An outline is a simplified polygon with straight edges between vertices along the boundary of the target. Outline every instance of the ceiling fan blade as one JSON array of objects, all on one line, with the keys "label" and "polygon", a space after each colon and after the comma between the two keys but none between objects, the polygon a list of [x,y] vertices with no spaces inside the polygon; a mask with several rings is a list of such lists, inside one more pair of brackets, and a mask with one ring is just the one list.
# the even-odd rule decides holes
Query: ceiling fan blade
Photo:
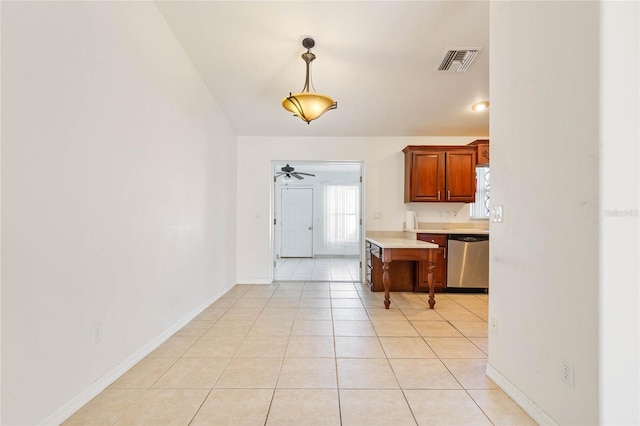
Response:
[{"label": "ceiling fan blade", "polygon": [[315,177],[315,175],[314,174],[299,172],[294,172],[301,175],[311,176]]},{"label": "ceiling fan blade", "polygon": [[277,177],[278,177],[285,174],[284,172],[279,172],[274,175]]},{"label": "ceiling fan blade", "polygon": [[292,172],[294,173],[291,173],[291,177],[292,176],[300,180],[305,179],[301,176],[298,176],[300,175],[296,172]]}]

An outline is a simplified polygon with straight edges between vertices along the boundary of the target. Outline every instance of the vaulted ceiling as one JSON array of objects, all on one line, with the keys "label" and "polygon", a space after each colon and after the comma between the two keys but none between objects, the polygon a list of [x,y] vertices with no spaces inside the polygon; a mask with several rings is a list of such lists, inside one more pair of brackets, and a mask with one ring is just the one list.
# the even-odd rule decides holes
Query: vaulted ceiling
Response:
[{"label": "vaulted ceiling", "polygon": [[[489,134],[489,111],[480,113],[470,110],[471,103],[489,99],[489,1],[479,1],[156,1],[158,7],[239,136],[468,136]],[[312,66],[313,82],[317,91],[333,97],[339,106],[308,125],[281,108],[281,100],[291,92],[299,92],[304,84],[304,63],[300,56],[305,51],[300,42],[310,35],[317,42],[312,51],[317,57]],[[436,71],[446,51],[452,49],[480,49],[468,72]]]}]

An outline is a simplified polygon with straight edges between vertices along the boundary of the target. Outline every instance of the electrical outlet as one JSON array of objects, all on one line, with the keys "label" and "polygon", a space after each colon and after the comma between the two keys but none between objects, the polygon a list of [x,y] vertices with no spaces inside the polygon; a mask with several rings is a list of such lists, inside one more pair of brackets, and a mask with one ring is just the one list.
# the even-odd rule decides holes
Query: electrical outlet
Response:
[{"label": "electrical outlet", "polygon": [[498,330],[499,322],[497,316],[492,316],[490,319],[490,327],[491,333],[497,336],[499,333],[499,328]]},{"label": "electrical outlet", "polygon": [[99,324],[95,324],[92,328],[92,344],[97,344],[101,342],[103,337],[103,327],[102,323],[97,323]]},{"label": "electrical outlet", "polygon": [[561,379],[568,385],[574,388],[574,366],[572,362],[563,359],[561,366]]}]

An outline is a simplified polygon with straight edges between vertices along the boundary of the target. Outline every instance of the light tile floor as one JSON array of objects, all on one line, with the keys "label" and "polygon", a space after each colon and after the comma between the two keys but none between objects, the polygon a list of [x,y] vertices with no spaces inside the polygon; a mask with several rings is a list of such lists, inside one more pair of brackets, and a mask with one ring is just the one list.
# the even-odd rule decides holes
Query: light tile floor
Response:
[{"label": "light tile floor", "polygon": [[428,310],[425,294],[392,293],[391,309],[383,310],[382,293],[373,293],[360,283],[289,282],[269,285],[237,285],[190,323],[67,420],[64,425],[368,425],[524,425],[536,423],[485,375],[487,356],[487,295],[438,293],[436,310]]},{"label": "light tile floor", "polygon": [[359,256],[338,256],[334,257],[296,258],[280,258],[276,260],[275,277],[275,281],[334,281],[357,282],[361,281],[360,274],[360,260]]}]

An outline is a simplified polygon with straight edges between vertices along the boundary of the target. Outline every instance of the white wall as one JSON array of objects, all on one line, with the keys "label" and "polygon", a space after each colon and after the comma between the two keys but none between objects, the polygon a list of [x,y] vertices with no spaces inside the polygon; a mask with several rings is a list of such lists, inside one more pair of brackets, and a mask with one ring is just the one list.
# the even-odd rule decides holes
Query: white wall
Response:
[{"label": "white wall", "polygon": [[[143,355],[171,331],[234,283],[236,268],[235,261],[236,151],[234,134],[153,2],[3,2],[2,7],[2,392],[2,424],[31,424],[61,421],[118,371]],[[103,341],[92,346],[92,326],[103,324]]]},{"label": "white wall", "polygon": [[271,162],[285,158],[302,161],[364,161],[364,189],[365,199],[364,218],[366,230],[402,230],[406,210],[418,210],[419,219],[440,217],[440,211],[457,211],[467,208],[467,215],[464,219],[468,218],[468,208],[459,203],[425,203],[421,205],[403,202],[404,156],[402,149],[408,145],[462,145],[487,136],[471,136],[467,137],[317,137],[238,137],[238,244],[237,248],[238,282],[247,283],[262,283],[271,282],[273,274],[272,259],[272,246],[273,228],[271,217],[273,210],[272,188],[273,184]]},{"label": "white wall", "polygon": [[[541,423],[582,424],[637,424],[637,385],[637,362],[638,358],[637,215],[621,226],[605,218],[602,229],[613,234],[598,237],[603,208],[619,205],[637,209],[638,205],[637,5],[629,6],[636,15],[624,24],[636,31],[615,37],[625,38],[635,33],[636,38],[604,68],[613,80],[624,75],[621,85],[635,100],[634,110],[629,111],[630,101],[621,106],[627,121],[619,136],[612,131],[615,126],[602,122],[602,111],[616,113],[614,94],[606,94],[601,104],[601,61],[610,45],[600,49],[600,33],[620,30],[611,20],[600,29],[600,2],[496,2],[491,4],[491,109],[492,205],[504,205],[504,223],[491,225],[491,281],[490,318],[498,318],[498,335],[490,335],[488,373]],[[626,405],[620,417],[599,414],[600,377],[615,361],[614,356],[634,379],[605,378],[604,394],[611,409],[635,400],[632,406]],[[625,265],[607,263],[625,251],[613,244],[626,225],[636,244],[627,256],[634,261]],[[601,370],[599,326],[604,320],[606,339],[615,334],[613,348],[630,352],[620,355],[608,350],[608,364]],[[574,387],[562,382],[562,360],[573,363],[575,375]],[[620,190],[608,204],[609,188],[626,187],[620,198]],[[611,323],[604,316],[621,309]],[[600,288],[608,297],[600,302],[598,298]],[[627,67],[630,60],[632,69],[620,74],[616,71]],[[623,397],[624,403],[612,404],[614,397]],[[621,274],[612,270],[620,265]],[[627,415],[636,410],[635,418]]]},{"label": "white wall", "polygon": [[[600,96],[601,119],[600,132],[600,299],[600,425],[640,424],[640,293],[640,228],[639,224],[640,186],[640,4],[636,2],[603,2],[601,6],[600,25],[600,71],[601,75]],[[624,66],[620,66],[620,58],[624,58]]]},{"label": "white wall", "polygon": [[[2,404],[1,400],[2,390],[2,371],[1,366],[3,365],[2,360],[2,329],[1,325],[2,311],[2,246],[1,242],[2,240],[2,227],[0,226],[0,423],[2,418]],[[0,102],[0,189],[2,186],[2,160],[1,162],[2,154],[2,113],[1,108],[2,102]],[[0,47],[2,44],[2,6],[0,3]],[[0,97],[1,99],[2,87],[2,56],[0,53]],[[2,198],[0,192],[0,224],[2,223]]]}]

